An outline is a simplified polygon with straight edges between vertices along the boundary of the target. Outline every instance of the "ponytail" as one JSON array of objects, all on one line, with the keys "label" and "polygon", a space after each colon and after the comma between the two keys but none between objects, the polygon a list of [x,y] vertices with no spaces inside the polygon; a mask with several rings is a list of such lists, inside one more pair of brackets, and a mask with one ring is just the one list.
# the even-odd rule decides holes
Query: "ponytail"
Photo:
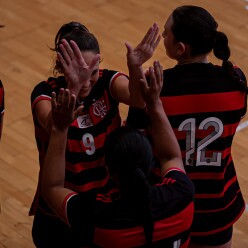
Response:
[{"label": "ponytail", "polygon": [[236,82],[239,86],[240,90],[247,93],[247,86],[245,81],[243,81],[237,72],[234,68],[233,64],[229,61],[230,55],[230,49],[228,45],[228,39],[226,35],[222,32],[216,31],[215,30],[213,35],[214,39],[214,46],[213,51],[215,56],[219,59],[223,61],[222,64],[223,69],[233,78],[234,82]]},{"label": "ponytail", "polygon": [[128,190],[130,192],[127,192],[131,198],[132,202],[132,206],[134,206],[135,210],[135,212],[140,223],[142,223],[146,239],[147,245],[147,247],[152,247],[153,233],[154,229],[154,225],[151,211],[150,206],[150,189],[149,184],[143,171],[138,167],[137,166],[131,175],[130,174],[129,181],[129,187],[130,191]]},{"label": "ponytail", "polygon": [[150,143],[146,137],[139,131],[133,128],[125,126],[116,129],[109,134],[105,142],[105,159],[110,175],[114,175],[117,176],[120,193],[122,199],[131,206],[131,211],[134,213],[137,220],[143,227],[147,243],[147,247],[151,247],[152,245],[154,226],[151,209],[150,208],[150,187],[147,180],[153,161],[153,155]]}]

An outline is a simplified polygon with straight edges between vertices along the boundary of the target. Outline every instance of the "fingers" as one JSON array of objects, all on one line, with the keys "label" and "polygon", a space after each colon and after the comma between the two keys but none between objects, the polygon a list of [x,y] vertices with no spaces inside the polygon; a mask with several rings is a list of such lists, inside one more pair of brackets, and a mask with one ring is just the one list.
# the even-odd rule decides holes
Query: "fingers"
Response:
[{"label": "fingers", "polygon": [[150,81],[150,85],[149,85],[151,90],[154,90],[156,85],[156,79],[154,71],[154,68],[153,67],[149,67]]},{"label": "fingers", "polygon": [[57,58],[58,60],[61,64],[64,69],[67,65],[65,60],[64,59],[64,58],[60,52],[57,53]]},{"label": "fingers", "polygon": [[76,98],[75,95],[71,94],[69,90],[70,89],[65,89],[61,88],[58,95],[57,100],[56,97],[56,93],[54,92],[52,92],[52,107],[53,109],[58,111],[59,110],[64,111],[65,109],[69,110],[73,110],[75,106],[76,102]]},{"label": "fingers", "polygon": [[[154,50],[155,50],[159,43],[161,39],[161,35],[158,35],[157,39],[153,41],[152,46]],[[157,36],[153,37],[156,38],[156,37]]]},{"label": "fingers", "polygon": [[128,54],[132,53],[133,49],[129,43],[127,42],[125,42],[125,45],[127,49],[127,54]]},{"label": "fingers", "polygon": [[[69,110],[72,111],[74,110],[76,103],[76,96],[73,94],[71,94],[70,101],[68,103]],[[70,92],[67,88],[68,94],[70,94]]]},{"label": "fingers", "polygon": [[156,48],[159,43],[159,42],[161,38],[161,36],[157,34],[159,34],[159,28],[157,23],[154,23],[152,27],[150,27],[140,44],[151,44],[149,45],[155,48]]},{"label": "fingers", "polygon": [[149,28],[146,34],[143,39],[142,38],[141,44],[146,43],[148,43],[150,41],[152,33],[153,33],[153,26]]},{"label": "fingers", "polygon": [[73,50],[75,57],[80,60],[83,60],[84,64],[85,63],[84,59],[83,59],[82,54],[76,42],[72,40],[70,40],[70,44]]},{"label": "fingers", "polygon": [[83,67],[87,67],[87,65],[78,46],[76,42],[72,40],[70,40],[70,45],[65,39],[61,39],[61,44],[59,45],[61,52],[62,53],[58,52],[58,57],[63,67],[65,68],[65,66],[70,64],[72,60],[77,60]]},{"label": "fingers", "polygon": [[81,115],[84,108],[84,105],[80,105],[76,110],[74,113],[75,118],[76,118]]},{"label": "fingers", "polygon": [[52,109],[55,109],[57,106],[56,97],[56,93],[54,92],[52,92],[52,100],[51,101]]},{"label": "fingers", "polygon": [[90,71],[94,70],[94,69],[96,65],[100,60],[100,54],[96,54],[92,60],[90,65],[89,66],[89,70],[92,70]]},{"label": "fingers", "polygon": [[74,50],[73,52],[72,48],[69,44],[65,39],[62,39],[60,44],[59,46],[64,59],[67,63],[68,64],[74,57]]},{"label": "fingers", "polygon": [[146,102],[149,95],[150,87],[148,85],[147,81],[144,79],[140,79],[140,88],[142,96],[144,101]]},{"label": "fingers", "polygon": [[150,95],[154,94],[158,94],[159,95],[163,85],[163,67],[160,65],[159,61],[154,61],[154,66],[149,68],[150,79],[149,92]]},{"label": "fingers", "polygon": [[57,100],[57,107],[61,107],[63,102],[64,90],[65,89],[61,88],[58,95]]}]

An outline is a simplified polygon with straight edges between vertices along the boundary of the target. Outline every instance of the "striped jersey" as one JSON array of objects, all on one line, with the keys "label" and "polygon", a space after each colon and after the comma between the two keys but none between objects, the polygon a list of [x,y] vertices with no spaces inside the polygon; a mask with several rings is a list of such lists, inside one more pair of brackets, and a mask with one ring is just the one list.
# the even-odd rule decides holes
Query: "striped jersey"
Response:
[{"label": "striped jersey", "polygon": [[[113,200],[107,195],[98,194],[94,197],[83,194],[70,193],[65,199],[62,208],[62,215],[64,219],[81,240],[80,244],[89,244],[93,239],[94,247],[101,247],[124,248],[133,247],[145,247],[146,241],[143,228],[141,224],[137,219],[137,213],[133,210],[132,203],[126,201],[121,199]],[[180,248],[186,248],[189,242],[190,228],[192,223],[194,208],[193,202],[194,188],[192,183],[185,173],[175,168],[170,168],[161,183],[151,187],[151,199],[150,204],[154,223],[153,242],[153,247]],[[86,201],[92,204],[85,204]]]},{"label": "striped jersey", "polygon": [[[195,214],[192,229],[192,236],[209,235],[224,230],[233,224],[241,215],[244,210],[245,206],[237,178],[231,152],[232,141],[241,118],[246,114],[246,92],[241,92],[238,84],[226,73],[222,67],[211,64],[196,63],[192,64],[178,65],[170,69],[164,70],[164,84],[160,96],[166,113],[172,126],[180,146],[185,169],[195,186]],[[147,117],[137,109],[130,108],[127,123],[138,128],[143,128],[150,123]],[[235,68],[242,80],[246,82],[245,76],[240,69]]]},{"label": "striped jersey", "polygon": [[[112,183],[109,183],[109,179],[104,162],[104,154],[103,147],[106,137],[111,131],[120,126],[121,122],[119,113],[118,102],[110,95],[110,84],[114,82],[116,78],[123,74],[113,71],[105,69],[99,71],[99,79],[93,87],[89,95],[85,98],[83,103],[85,108],[81,115],[70,125],[68,132],[66,152],[65,156],[66,160],[65,186],[77,192],[83,192],[100,188],[107,186],[112,187]],[[51,101],[51,94],[54,90],[58,94],[60,88],[66,88],[66,82],[63,76],[56,78],[50,78],[46,81],[39,83],[33,90],[31,97],[32,111],[38,101],[45,100]],[[49,140],[49,135],[43,127],[38,122],[33,111],[33,119],[35,127],[35,137],[39,153],[40,173],[42,173],[42,167],[47,149]],[[30,214],[34,214],[38,205],[42,209],[49,213],[49,209],[40,195],[40,184],[38,184],[37,192],[31,208]]]}]

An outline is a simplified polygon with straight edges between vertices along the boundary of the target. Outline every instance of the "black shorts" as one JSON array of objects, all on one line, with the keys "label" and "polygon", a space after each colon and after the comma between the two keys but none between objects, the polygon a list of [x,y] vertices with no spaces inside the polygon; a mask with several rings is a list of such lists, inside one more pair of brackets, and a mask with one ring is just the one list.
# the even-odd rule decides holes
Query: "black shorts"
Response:
[{"label": "black shorts", "polygon": [[226,243],[231,240],[233,231],[233,226],[231,226],[223,231],[213,234],[206,236],[191,236],[191,242],[195,244],[213,246],[222,245]]},{"label": "black shorts", "polygon": [[38,209],[36,214],[34,217],[32,232],[33,241],[36,247],[39,248],[57,248],[55,247],[64,248],[79,248],[81,247],[78,242],[77,238],[68,225],[59,219],[60,218],[50,216],[44,213],[40,210]]}]

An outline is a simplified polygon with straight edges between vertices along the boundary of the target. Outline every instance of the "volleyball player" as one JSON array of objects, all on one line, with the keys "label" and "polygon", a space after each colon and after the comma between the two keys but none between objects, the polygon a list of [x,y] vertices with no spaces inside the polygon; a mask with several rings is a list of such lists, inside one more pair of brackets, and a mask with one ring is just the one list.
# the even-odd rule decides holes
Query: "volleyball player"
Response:
[{"label": "volleyball player", "polygon": [[[99,69],[100,59],[100,50],[98,42],[95,36],[83,25],[77,22],[71,22],[62,26],[55,37],[55,51],[58,55],[55,66],[55,77],[51,77],[37,85],[34,89],[31,96],[32,111],[35,128],[35,136],[39,153],[40,171],[39,178],[41,177],[44,160],[50,136],[52,123],[51,114],[51,98],[53,90],[58,94],[60,88],[68,88],[77,98],[76,102],[77,106],[85,105],[81,115],[71,123],[68,133],[67,144],[65,159],[66,159],[65,186],[77,192],[99,191],[103,187],[107,192],[111,189],[114,193],[114,186],[109,178],[103,158],[104,157],[103,146],[106,138],[115,128],[119,127],[121,123],[118,106],[120,102],[134,106],[144,106],[143,100],[139,95],[139,91],[136,91],[136,73],[133,77],[133,71],[139,71],[137,77],[142,78],[143,74],[136,65],[136,58],[142,57],[142,61],[149,59],[160,39],[158,35],[158,27],[156,23],[149,29],[143,41],[134,49],[128,44],[126,45],[128,50],[127,56],[130,75],[130,83],[127,76],[122,73],[113,70],[103,69]],[[40,193],[40,179],[39,181],[36,194],[30,211],[30,215],[35,215],[32,232],[34,243],[37,247],[78,247],[74,242],[74,235],[69,227],[59,219],[47,205]],[[140,55],[140,50],[145,42],[147,52]]]},{"label": "volleyball player", "polygon": [[151,133],[160,163],[162,171],[162,182],[154,186],[149,185],[147,178],[153,162],[153,156],[150,144],[146,137],[140,132],[134,129],[126,127],[120,127],[116,129],[107,137],[105,145],[105,159],[110,175],[118,186],[119,192],[114,198],[103,194],[94,194],[93,192],[79,193],[64,187],[65,169],[65,156],[67,140],[67,134],[70,124],[81,111],[81,107],[74,112],[74,107],[76,100],[75,95],[71,95],[69,90],[61,89],[57,100],[54,92],[52,99],[52,114],[53,122],[49,144],[44,163],[43,172],[41,179],[41,187],[43,196],[55,212],[64,222],[68,224],[78,240],[80,247],[102,247],[111,248],[149,247],[186,248],[189,241],[190,229],[193,217],[193,202],[194,188],[192,183],[186,175],[184,170],[178,143],[166,116],[159,95],[163,80],[163,70],[159,63],[155,61],[154,68],[150,68],[151,77],[150,88],[144,81],[143,86],[143,95],[150,116],[152,120]]},{"label": "volleyball player", "polygon": [[[164,46],[168,57],[177,61],[177,65],[164,71],[164,84],[160,96],[165,111],[172,126],[180,146],[186,172],[192,180],[196,189],[195,200],[195,212],[191,236],[191,247],[206,247],[231,248],[233,225],[241,216],[245,208],[245,204],[238,181],[231,152],[232,142],[237,128],[241,119],[246,113],[247,92],[246,79],[241,69],[229,62],[230,54],[227,35],[218,30],[218,24],[208,11],[198,6],[182,6],[175,9],[166,21],[163,32]],[[145,128],[149,121],[140,111],[131,108],[127,123],[138,128]],[[208,61],[208,57],[212,50],[216,57],[222,61],[222,66],[214,65]]]}]

